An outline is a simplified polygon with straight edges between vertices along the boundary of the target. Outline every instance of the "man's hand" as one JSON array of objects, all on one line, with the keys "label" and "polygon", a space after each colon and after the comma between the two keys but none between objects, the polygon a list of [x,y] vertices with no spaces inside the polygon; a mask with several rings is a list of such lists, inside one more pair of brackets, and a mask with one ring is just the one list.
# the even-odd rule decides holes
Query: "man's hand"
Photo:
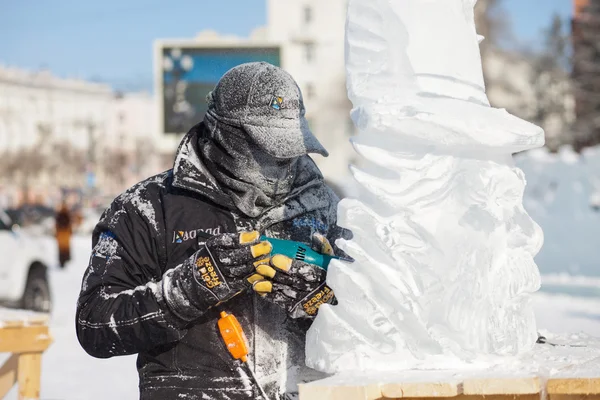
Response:
[{"label": "man's hand", "polygon": [[[335,302],[334,291],[325,284],[326,271],[314,265],[297,260],[293,260],[280,254],[272,255],[268,263],[259,263],[255,271],[262,277],[253,283],[254,290],[272,302],[281,306],[287,311],[292,318],[311,318],[316,316],[319,307],[323,304],[331,304]],[[312,239],[312,248],[324,254],[333,255],[333,248],[325,237],[319,234],[315,234]]]},{"label": "man's hand", "polygon": [[174,313],[182,319],[189,321],[201,315],[210,308],[228,300],[245,290],[253,287],[253,283],[262,278],[259,274],[254,274],[255,266],[271,252],[272,247],[269,242],[260,242],[260,234],[256,232],[244,232],[242,233],[228,233],[215,236],[209,239],[204,246],[182,264],[166,273],[163,282],[163,292],[166,301]]},{"label": "man's hand", "polygon": [[253,232],[229,233],[218,235],[211,238],[206,242],[204,248],[198,251],[195,256],[194,278],[196,282],[215,295],[219,301],[225,301],[251,286],[255,279],[250,276],[254,271],[255,264],[270,253],[272,248],[268,241],[259,242],[260,233],[254,230]]}]

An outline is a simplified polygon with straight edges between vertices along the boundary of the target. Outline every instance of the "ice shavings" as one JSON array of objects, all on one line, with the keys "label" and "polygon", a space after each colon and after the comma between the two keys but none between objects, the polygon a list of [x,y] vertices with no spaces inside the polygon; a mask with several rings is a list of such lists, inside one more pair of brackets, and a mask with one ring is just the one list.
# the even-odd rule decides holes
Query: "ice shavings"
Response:
[{"label": "ice shavings", "polygon": [[252,381],[245,370],[244,369],[242,365],[238,365],[238,372],[240,376],[244,389],[245,390],[249,392],[249,395],[251,395],[253,389],[253,385]]},{"label": "ice shavings", "polygon": [[600,340],[582,334],[563,336],[555,336],[543,332],[550,344],[536,344],[533,349],[518,356],[508,357],[489,356],[480,358],[477,363],[469,365],[462,365],[440,364],[433,370],[431,365],[425,365],[423,369],[414,369],[410,371],[390,371],[373,373],[369,372],[347,371],[313,383],[310,385],[329,386],[342,386],[373,385],[423,383],[451,383],[460,385],[461,382],[473,379],[500,379],[539,377],[543,381],[554,378],[558,379],[573,378],[583,379],[590,378],[598,378],[600,369]]},{"label": "ice shavings", "polygon": [[115,298],[121,296],[131,296],[138,292],[142,293],[148,290],[156,297],[158,301],[162,301],[162,291],[160,287],[159,288],[159,283],[153,282],[146,283],[148,284],[138,286],[133,289],[125,290],[118,292],[114,293],[110,293],[102,292],[101,294],[104,300],[109,299]]},{"label": "ice shavings", "polygon": [[[208,171],[200,159],[198,154],[194,147],[193,141],[196,140],[196,135],[188,134],[182,141],[178,151],[173,170],[174,179],[174,183],[177,187],[177,181],[181,179],[188,185],[192,187],[198,185],[204,188],[214,190],[218,190],[219,186],[214,177]],[[199,175],[202,178],[198,179]]]},{"label": "ice shavings", "polygon": [[348,92],[354,106],[352,117],[361,134],[352,141],[355,149],[364,160],[362,168],[352,167],[357,196],[339,203],[338,224],[353,231],[353,240],[338,240],[338,246],[356,260],[353,264],[334,261],[329,266],[328,281],[340,303],[336,306],[323,305],[307,336],[306,365],[324,372],[359,371],[382,371],[418,368],[485,365],[488,355],[513,356],[531,350],[537,338],[535,320],[529,295],[540,287],[540,275],[533,258],[542,245],[542,231],[523,209],[524,173],[513,165],[511,153],[543,145],[543,130],[503,111],[491,108],[485,94],[471,0],[350,0],[347,27],[347,54]]},{"label": "ice shavings", "polygon": [[146,180],[135,185],[117,198],[118,201],[124,204],[131,204],[146,220],[157,232],[158,230],[158,222],[156,221],[155,208],[151,201],[147,191],[149,185],[162,185],[166,178],[167,172],[166,172]]},{"label": "ice shavings", "polygon": [[117,324],[115,320],[114,314],[112,314],[110,318],[109,323],[108,325],[116,336],[120,339],[119,331],[117,329]]},{"label": "ice shavings", "polygon": [[95,322],[86,320],[79,318],[78,323],[88,328],[99,329],[103,329],[107,326],[113,328],[117,328],[123,326],[130,326],[135,324],[141,321],[144,321],[160,317],[164,314],[160,311],[155,311],[128,319],[121,320],[117,321],[115,320],[107,322]]},{"label": "ice shavings", "polygon": [[[162,279],[161,286],[157,288],[156,293],[160,293],[161,296],[164,297],[165,301],[175,309],[182,307],[188,309],[192,307],[191,303],[189,301],[179,286],[174,283],[173,279],[173,275],[175,272],[175,268],[168,270],[164,275]],[[182,268],[182,264],[176,267],[177,268]]]},{"label": "ice shavings", "polygon": [[[72,244],[73,268],[62,269],[52,268],[47,272],[55,289],[53,298],[54,310],[49,322],[54,342],[44,354],[42,364],[41,385],[46,399],[64,399],[67,392],[72,399],[104,400],[109,399],[135,399],[139,397],[138,373],[135,367],[135,356],[125,356],[113,357],[109,362],[102,362],[88,355],[79,345],[73,325],[76,304],[73,300],[79,293],[82,275],[90,255],[90,237],[74,236]],[[583,331],[600,338],[600,297],[578,298],[567,296],[556,296],[538,292],[534,296],[534,304],[539,326],[554,332],[576,332]],[[50,256],[56,256],[57,249],[51,237],[41,239],[49,245]],[[15,400],[19,397],[17,386],[6,396],[6,400]],[[579,362],[577,353],[565,354],[575,363]],[[356,383],[366,374],[360,371],[351,383]],[[306,379],[302,372],[302,381],[313,381],[324,377],[316,376]],[[573,317],[574,312],[579,314],[584,312],[590,316]],[[404,377],[410,372],[400,371],[396,376]],[[551,341],[555,342],[556,338],[541,331]],[[287,389],[296,391],[297,387],[290,384]],[[383,372],[373,378],[382,379]],[[15,311],[0,309],[0,315],[7,311]],[[288,371],[288,382],[293,371]],[[568,353],[571,349],[563,349]],[[109,380],[111,385],[105,385]],[[248,329],[247,334],[253,333]],[[387,371],[386,376],[392,374]],[[77,376],[76,380],[71,378]]]}]

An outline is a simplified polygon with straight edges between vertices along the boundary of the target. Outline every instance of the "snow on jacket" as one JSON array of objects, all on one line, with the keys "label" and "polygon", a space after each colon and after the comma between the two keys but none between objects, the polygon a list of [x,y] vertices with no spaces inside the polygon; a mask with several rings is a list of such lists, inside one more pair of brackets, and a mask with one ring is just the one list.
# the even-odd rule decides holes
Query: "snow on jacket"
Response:
[{"label": "snow on jacket", "polygon": [[308,188],[306,195],[289,201],[281,211],[275,209],[256,219],[245,217],[218,200],[224,196],[197,156],[197,131],[193,129],[182,142],[173,169],[139,183],[118,197],[104,213],[93,234],[93,249],[88,268],[84,276],[77,309],[76,327],[80,344],[92,356],[103,358],[121,355],[138,354],[137,366],[139,374],[140,398],[144,400],[194,399],[213,400],[259,399],[259,393],[255,385],[232,358],[224,346],[217,327],[219,309],[230,311],[239,319],[249,340],[251,355],[250,364],[263,387],[272,399],[294,398],[298,382],[319,378],[319,374],[304,366],[305,335],[311,321],[290,319],[283,309],[249,292],[238,296],[219,308],[211,309],[192,323],[186,323],[170,312],[164,296],[162,282],[168,271],[180,265],[200,248],[202,240],[198,233],[216,234],[256,229],[270,236],[309,243],[313,232],[325,234],[332,242],[343,235],[344,230],[336,226],[336,209],[338,198],[324,183]]}]

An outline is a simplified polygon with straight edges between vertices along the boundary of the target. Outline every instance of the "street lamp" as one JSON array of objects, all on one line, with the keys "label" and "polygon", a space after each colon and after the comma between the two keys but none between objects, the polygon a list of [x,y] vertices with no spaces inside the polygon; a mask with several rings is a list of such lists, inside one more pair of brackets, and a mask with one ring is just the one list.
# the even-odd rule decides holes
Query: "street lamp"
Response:
[{"label": "street lamp", "polygon": [[163,70],[171,75],[171,81],[165,85],[165,95],[166,99],[172,99],[172,113],[169,117],[169,124],[182,132],[188,124],[188,119],[194,116],[194,107],[186,100],[186,92],[189,84],[183,79],[184,75],[194,67],[194,62],[192,57],[188,55],[183,55],[182,51],[178,48],[173,48],[168,55],[163,56]]}]

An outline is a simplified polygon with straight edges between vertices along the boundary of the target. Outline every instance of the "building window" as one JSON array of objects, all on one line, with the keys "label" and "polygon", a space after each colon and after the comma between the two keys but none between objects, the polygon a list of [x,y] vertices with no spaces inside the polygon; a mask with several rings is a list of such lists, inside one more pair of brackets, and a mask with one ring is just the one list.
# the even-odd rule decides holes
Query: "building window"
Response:
[{"label": "building window", "polygon": [[311,23],[313,19],[313,11],[311,7],[309,6],[305,6],[303,10],[303,13],[304,23],[307,25]]},{"label": "building window", "polygon": [[314,62],[315,56],[315,47],[314,43],[305,43],[304,46],[304,54],[305,62],[310,64]]}]

